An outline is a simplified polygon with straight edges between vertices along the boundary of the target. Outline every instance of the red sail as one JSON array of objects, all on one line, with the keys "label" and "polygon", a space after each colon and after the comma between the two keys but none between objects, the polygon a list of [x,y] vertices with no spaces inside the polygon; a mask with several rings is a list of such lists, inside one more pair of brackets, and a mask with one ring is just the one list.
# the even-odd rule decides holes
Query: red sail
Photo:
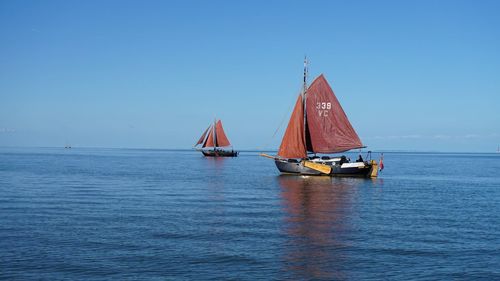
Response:
[{"label": "red sail", "polygon": [[195,146],[203,143],[203,142],[205,138],[207,133],[211,126],[209,126],[204,132],[198,141],[195,145]]},{"label": "red sail", "polygon": [[305,143],[304,130],[304,112],[302,100],[302,96],[299,95],[293,112],[291,116],[281,144],[278,152],[278,156],[285,158],[305,158],[307,155]]},{"label": "red sail", "polygon": [[334,153],[343,152],[352,149],[364,147],[361,141],[349,121],[346,115],[328,83],[323,75],[318,76],[307,90],[306,99],[306,114],[309,137],[310,142],[307,147],[309,151],[316,153]]},{"label": "red sail", "polygon": [[219,120],[216,124],[215,130],[216,132],[216,138],[217,146],[221,146],[222,147],[231,145],[223,129],[221,121]]},{"label": "red sail", "polygon": [[213,135],[214,130],[212,128],[209,132],[209,134],[205,142],[202,147],[215,147]]}]

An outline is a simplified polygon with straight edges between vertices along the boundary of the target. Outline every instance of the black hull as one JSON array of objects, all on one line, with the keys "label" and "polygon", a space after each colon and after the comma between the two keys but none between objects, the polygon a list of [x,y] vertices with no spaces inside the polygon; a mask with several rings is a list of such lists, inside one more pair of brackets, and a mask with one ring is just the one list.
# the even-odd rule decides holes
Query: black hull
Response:
[{"label": "black hull", "polygon": [[306,167],[300,162],[290,162],[286,160],[275,160],[275,163],[280,172],[286,174],[304,175],[319,176],[344,177],[364,177],[366,178],[373,177],[372,173],[372,169],[378,169],[378,167],[374,167],[371,163],[365,163],[364,167],[341,167],[341,165],[336,164],[331,166],[331,174],[325,174],[313,169]]},{"label": "black hull", "polygon": [[238,152],[236,151],[232,151],[216,150],[218,151],[210,150],[202,150],[203,155],[206,157],[236,157],[238,156]]}]

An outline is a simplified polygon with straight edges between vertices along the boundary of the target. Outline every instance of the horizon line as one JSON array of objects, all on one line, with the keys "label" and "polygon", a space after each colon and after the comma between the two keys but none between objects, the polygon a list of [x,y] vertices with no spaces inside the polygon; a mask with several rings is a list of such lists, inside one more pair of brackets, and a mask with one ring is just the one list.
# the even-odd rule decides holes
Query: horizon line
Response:
[{"label": "horizon line", "polygon": [[[0,148],[16,148],[20,149],[27,148],[57,149],[113,149],[136,150],[156,150],[179,151],[198,151],[193,148],[173,148],[136,147],[117,147],[95,146],[71,146],[71,148],[66,148],[62,146],[4,146],[0,145]],[[428,150],[394,149],[396,150],[386,149],[373,149],[371,150],[361,150],[360,153],[366,153],[370,151],[373,153],[446,153],[453,154],[466,153],[470,154],[474,153],[495,154],[499,153],[499,151],[450,151]],[[234,149],[241,152],[277,152],[279,149],[267,149],[247,148],[245,149]],[[355,153],[360,151],[350,150],[342,153]],[[342,154],[340,153],[330,153],[333,154]],[[319,154],[325,154],[323,153],[316,153]]]}]

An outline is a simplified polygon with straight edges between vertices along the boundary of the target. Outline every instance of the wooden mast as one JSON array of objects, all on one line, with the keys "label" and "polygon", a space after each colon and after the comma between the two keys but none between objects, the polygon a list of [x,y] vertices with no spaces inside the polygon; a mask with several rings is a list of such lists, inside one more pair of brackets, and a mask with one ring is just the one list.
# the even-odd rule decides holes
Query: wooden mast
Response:
[{"label": "wooden mast", "polygon": [[307,62],[307,56],[305,56],[304,59],[304,64],[303,83],[302,97],[303,109],[303,113],[304,133],[304,143],[306,147],[306,158],[307,156],[307,125],[306,127],[307,121],[306,116],[307,106],[306,102],[307,96],[306,97],[307,87],[307,77],[308,73]]},{"label": "wooden mast", "polygon": [[213,133],[214,139],[214,151],[218,150],[217,149],[217,143],[216,128],[216,118],[214,117]]}]

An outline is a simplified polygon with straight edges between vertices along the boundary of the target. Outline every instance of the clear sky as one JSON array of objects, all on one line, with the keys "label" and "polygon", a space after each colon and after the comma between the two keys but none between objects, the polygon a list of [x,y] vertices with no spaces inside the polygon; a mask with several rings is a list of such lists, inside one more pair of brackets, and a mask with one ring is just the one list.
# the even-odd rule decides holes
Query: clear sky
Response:
[{"label": "clear sky", "polygon": [[262,149],[278,147],[292,107],[301,86],[303,56],[309,57],[311,78],[324,73],[364,144],[374,150],[475,151],[495,151],[500,143],[500,1],[174,1],[2,1],[0,5],[0,146],[63,146],[67,143],[79,147],[190,148],[215,116],[222,119],[227,135],[237,149]]}]

